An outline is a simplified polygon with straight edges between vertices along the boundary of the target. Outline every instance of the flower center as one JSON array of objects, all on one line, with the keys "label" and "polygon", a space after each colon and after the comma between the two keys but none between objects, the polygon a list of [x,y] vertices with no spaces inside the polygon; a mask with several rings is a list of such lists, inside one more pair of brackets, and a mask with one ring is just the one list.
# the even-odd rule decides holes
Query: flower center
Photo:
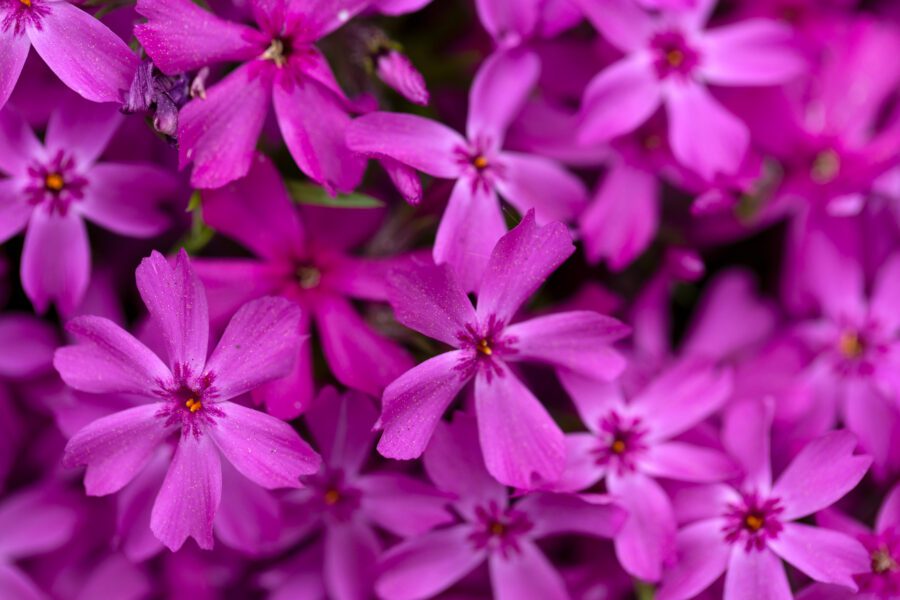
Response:
[{"label": "flower center", "polygon": [[341,494],[339,490],[333,488],[327,490],[324,495],[323,499],[326,505],[332,506],[338,503],[341,499]]},{"label": "flower center", "polygon": [[683,63],[685,59],[685,55],[683,51],[677,48],[673,48],[668,50],[665,55],[666,60],[670,66],[674,69],[679,68]]},{"label": "flower center", "polygon": [[192,413],[195,413],[202,409],[202,403],[198,401],[193,398],[189,398],[185,403],[186,408]]},{"label": "flower center", "polygon": [[491,523],[489,527],[490,534],[496,537],[501,537],[505,535],[507,528],[505,524],[496,520],[495,522]]},{"label": "flower center", "polygon": [[693,73],[700,61],[699,53],[690,46],[682,33],[678,31],[667,31],[656,34],[650,41],[650,45],[655,54],[654,67],[659,78],[664,79],[671,75],[676,74],[686,77]]},{"label": "flower center", "polygon": [[261,58],[264,60],[272,60],[278,68],[283,67],[286,63],[290,54],[290,46],[289,42],[280,38],[274,38],[270,45],[262,55]]},{"label": "flower center", "polygon": [[777,498],[762,499],[755,493],[743,493],[739,501],[729,505],[724,516],[726,521],[723,530],[726,540],[730,543],[743,543],[747,552],[754,549],[761,550],[765,547],[767,540],[776,538],[783,527],[778,516],[784,510]]},{"label": "flower center", "polygon": [[489,164],[488,159],[484,156],[479,154],[472,159],[472,164],[477,170],[482,171],[486,169]]},{"label": "flower center", "polygon": [[889,551],[885,546],[872,553],[871,558],[871,568],[874,573],[881,574],[891,572],[896,572],[900,567]]},{"label": "flower center", "polygon": [[308,265],[302,265],[296,269],[296,278],[301,288],[306,289],[312,289],[318,286],[321,281],[321,270],[316,267]]},{"label": "flower center", "polygon": [[865,345],[860,335],[854,331],[847,331],[842,334],[838,341],[838,349],[843,356],[849,359],[858,359],[865,353]]},{"label": "flower center", "polygon": [[182,435],[193,435],[199,438],[207,426],[214,424],[215,420],[225,415],[216,405],[213,399],[219,395],[213,384],[214,375],[209,372],[198,377],[193,375],[188,367],[178,363],[173,370],[173,381],[166,387],[157,392],[163,400],[161,407],[156,416],[165,419],[165,426],[180,425]]},{"label": "flower center", "polygon": [[762,514],[750,513],[744,517],[744,527],[752,533],[759,531],[765,524],[765,518]]},{"label": "flower center", "polygon": [[478,343],[476,347],[477,351],[486,356],[490,356],[494,353],[491,348],[489,340],[483,337]]},{"label": "flower center", "polygon": [[299,479],[303,485],[313,491],[321,503],[318,508],[331,518],[343,522],[350,520],[358,509],[362,498],[362,491],[351,484],[343,470],[325,468],[314,475],[303,476]]},{"label": "flower center", "polygon": [[644,438],[647,432],[640,418],[633,418],[625,416],[613,411],[601,420],[600,425],[599,443],[593,452],[598,465],[611,467],[621,474],[633,471],[637,468],[637,460],[647,448]]},{"label": "flower center", "polygon": [[486,548],[491,551],[498,552],[505,557],[519,552],[519,539],[534,527],[526,514],[514,508],[501,508],[497,503],[492,501],[487,505],[477,506],[475,510],[475,528],[469,539],[477,550]]},{"label": "flower center", "polygon": [[21,4],[27,7],[31,7],[32,3],[31,0],[19,0]]},{"label": "flower center", "polygon": [[612,444],[611,447],[612,452],[619,455],[623,454],[627,448],[626,442],[622,439],[615,439]]},{"label": "flower center", "polygon": [[65,181],[62,175],[56,172],[50,172],[45,176],[44,183],[45,189],[52,192],[61,192],[65,186]]},{"label": "flower center", "polygon": [[835,180],[840,172],[841,168],[841,160],[839,155],[833,150],[829,149],[821,152],[814,158],[810,172],[811,179],[816,183],[822,185],[827,184]]}]

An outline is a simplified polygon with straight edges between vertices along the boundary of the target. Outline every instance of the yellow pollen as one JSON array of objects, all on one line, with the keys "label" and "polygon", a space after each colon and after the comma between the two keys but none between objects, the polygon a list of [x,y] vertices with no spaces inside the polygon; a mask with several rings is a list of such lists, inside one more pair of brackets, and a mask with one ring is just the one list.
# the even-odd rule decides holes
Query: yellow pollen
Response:
[{"label": "yellow pollen", "polygon": [[616,454],[622,454],[626,449],[626,445],[624,441],[620,439],[616,439],[611,446],[612,451]]},{"label": "yellow pollen", "polygon": [[191,413],[195,413],[202,409],[202,403],[192,398],[191,398],[186,401],[186,406],[190,411]]},{"label": "yellow pollen", "polygon": [[862,341],[856,332],[849,331],[842,334],[839,339],[838,344],[839,351],[846,357],[852,359],[856,359],[862,356],[864,349]]},{"label": "yellow pollen", "polygon": [[874,552],[871,557],[871,568],[873,572],[878,573],[894,572],[898,570],[898,565],[897,563],[886,548],[881,548]]},{"label": "yellow pollen", "polygon": [[[58,173],[50,173],[45,176],[45,187],[49,190],[56,192],[60,191],[65,187],[65,182],[62,176]],[[31,5],[30,0],[19,0],[27,6]]]},{"label": "yellow pollen", "polygon": [[481,170],[485,169],[488,165],[488,159],[483,156],[479,154],[472,162],[476,169]]},{"label": "yellow pollen", "polygon": [[30,0],[19,0],[21,4],[27,7],[31,7],[32,5],[32,1]]},{"label": "yellow pollen", "polygon": [[818,154],[814,159],[810,174],[811,179],[816,183],[821,184],[826,184],[831,182],[836,178],[840,171],[841,167],[841,161],[839,155],[833,150],[827,150]]},{"label": "yellow pollen", "polygon": [[490,526],[490,531],[492,535],[497,536],[501,536],[505,534],[506,528],[504,524],[499,522],[493,522]]},{"label": "yellow pollen", "polygon": [[684,53],[680,50],[676,49],[671,49],[666,52],[666,59],[670,66],[678,68],[677,67],[681,66],[684,61],[685,57]]},{"label": "yellow pollen", "polygon": [[324,502],[328,505],[333,505],[337,504],[340,499],[340,495],[339,491],[334,489],[329,489],[324,495]]},{"label": "yellow pollen", "polygon": [[492,356],[492,350],[487,339],[482,339],[478,344],[477,348],[479,352],[487,356]]},{"label": "yellow pollen", "polygon": [[749,514],[745,517],[744,521],[746,528],[753,532],[759,531],[763,527],[764,523],[764,519],[760,516],[755,514]]},{"label": "yellow pollen", "polygon": [[278,68],[283,67],[287,60],[285,53],[285,46],[283,41],[279,39],[273,39],[270,45],[263,54],[261,58],[265,60],[272,60]]}]

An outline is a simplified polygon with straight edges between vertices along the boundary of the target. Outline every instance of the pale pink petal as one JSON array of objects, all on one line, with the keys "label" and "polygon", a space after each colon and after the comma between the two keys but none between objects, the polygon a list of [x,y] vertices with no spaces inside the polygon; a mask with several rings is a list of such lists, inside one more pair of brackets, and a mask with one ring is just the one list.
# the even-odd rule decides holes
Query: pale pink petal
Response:
[{"label": "pale pink petal", "polygon": [[580,216],[579,225],[587,257],[593,263],[605,259],[612,270],[622,270],[638,257],[649,245],[657,231],[659,220],[659,187],[655,178],[652,174],[623,163],[618,163],[612,166],[598,188],[590,205]]},{"label": "pale pink petal", "polygon": [[733,546],[726,575],[724,596],[724,600],[791,600],[792,596],[784,568],[779,558],[768,549],[745,551],[741,546]]},{"label": "pale pink petal", "polygon": [[411,459],[420,456],[425,449],[440,418],[468,379],[456,368],[464,356],[461,351],[452,351],[434,357],[415,367],[387,386],[382,399],[383,410],[380,421],[384,431],[377,447],[382,456],[398,459]]},{"label": "pale pink petal", "polygon": [[171,372],[154,353],[118,325],[102,317],[82,316],[69,321],[65,328],[82,343],[57,349],[54,358],[54,366],[68,385],[77,390],[94,393],[126,393],[155,398],[157,390],[171,379]]},{"label": "pale pink petal", "polygon": [[779,498],[785,509],[780,518],[791,520],[801,518],[829,506],[841,498],[856,486],[865,474],[872,462],[870,457],[853,455],[857,442],[857,437],[848,431],[835,431],[818,438],[805,446],[780,476],[773,486],[772,495]]},{"label": "pale pink petal", "polygon": [[587,191],[580,179],[555,162],[546,158],[534,155],[511,152],[503,152],[497,160],[502,169],[502,176],[498,177],[496,185],[500,194],[522,214],[531,209],[535,210],[538,221],[544,223],[557,220],[568,221],[572,219],[583,209],[587,201]]},{"label": "pale pink petal", "polygon": [[674,494],[673,504],[678,522],[691,522],[718,518],[728,510],[729,505],[740,502],[741,497],[738,491],[729,485],[723,483],[719,484],[704,484],[683,487]]},{"label": "pale pink petal", "polygon": [[257,154],[246,176],[221,188],[205,191],[202,195],[202,211],[205,222],[218,232],[238,241],[259,256],[269,258],[293,258],[302,255],[305,249],[304,245],[305,237],[298,213],[290,198],[280,175],[270,159],[261,154]]},{"label": "pale pink petal", "polygon": [[668,442],[651,446],[641,460],[641,470],[652,476],[699,483],[705,483],[728,480],[740,474],[738,465],[722,452],[713,449],[680,442]]},{"label": "pale pink petal", "polygon": [[652,116],[661,104],[662,98],[659,83],[648,58],[642,54],[623,59],[600,72],[588,85],[585,91],[582,107],[582,123],[577,139],[583,144],[596,144],[605,142],[634,130]]},{"label": "pale pink petal", "polygon": [[636,50],[644,46],[654,31],[655,24],[646,11],[642,10],[634,0],[606,0],[602,3],[595,0],[573,0],[595,28],[602,33],[603,37],[620,50],[627,52]]},{"label": "pale pink petal", "polygon": [[492,250],[497,242],[506,231],[506,227],[498,199],[494,190],[485,188],[468,179],[459,179],[455,185],[437,230],[433,252],[434,260],[439,264],[449,264],[465,290],[470,291],[475,289],[485,269]]},{"label": "pale pink petal", "polygon": [[71,315],[84,296],[90,278],[91,258],[86,228],[82,219],[71,210],[65,216],[39,209],[32,212],[22,253],[21,270],[22,285],[38,314],[45,312],[51,303],[55,303],[62,315]]},{"label": "pale pink petal", "polygon": [[78,99],[73,99],[64,103],[50,115],[45,138],[45,146],[48,155],[52,156],[59,152],[64,152],[77,158],[80,166],[89,166],[96,162],[104,151],[115,133],[125,120],[117,104],[88,102]]},{"label": "pale pink petal", "polygon": [[178,364],[195,375],[200,375],[206,361],[208,349],[209,323],[206,294],[201,283],[194,273],[186,252],[182,249],[173,265],[162,255],[154,250],[150,256],[143,259],[136,271],[137,287],[146,306],[164,341],[170,368],[175,369]]},{"label": "pale pink petal", "polygon": [[0,111],[0,171],[9,175],[16,177],[24,176],[35,157],[43,156],[44,150],[42,145],[28,123],[15,111],[11,107]]},{"label": "pale pink petal", "polygon": [[675,550],[675,518],[671,502],[665,492],[654,480],[639,473],[631,473],[621,477],[611,474],[607,476],[607,488],[614,498],[618,498],[629,514],[621,531],[615,538],[616,554],[624,569],[632,575],[644,581],[658,581],[662,574],[663,563],[670,559]]},{"label": "pale pink petal", "polygon": [[704,590],[724,573],[729,560],[730,545],[726,544],[722,532],[723,523],[718,519],[709,519],[690,525],[678,532],[676,539],[676,550],[677,562],[665,571],[661,584],[655,597],[659,600],[680,600],[694,597]]},{"label": "pale pink petal", "polygon": [[206,95],[192,100],[180,111],[178,128],[179,150],[179,161],[181,168],[193,162],[194,167],[190,183],[199,188],[216,188],[247,174],[255,157],[255,147],[267,115],[270,102],[273,74],[270,69],[243,65],[206,91]]},{"label": "pale pink petal", "polygon": [[731,25],[710,30],[699,38],[697,49],[702,55],[699,71],[702,77],[714,84],[739,86],[750,85],[773,85],[787,82],[803,73],[808,66],[794,47],[795,34],[788,25],[764,19],[750,19]]},{"label": "pale pink petal", "polygon": [[440,525],[454,523],[455,517],[447,508],[453,496],[438,491],[431,485],[401,473],[385,473],[366,474],[355,483],[363,493],[360,510],[364,512],[368,519],[382,528],[402,537],[419,535]]},{"label": "pale pink petal", "polygon": [[215,425],[207,431],[224,456],[241,474],[257,484],[268,489],[287,487],[300,487],[299,476],[316,473],[322,460],[289,424],[263,412],[248,408],[232,402],[222,402],[215,405],[225,415],[215,419]]},{"label": "pale pink petal", "polygon": [[745,124],[721,105],[702,85],[696,83],[676,84],[667,89],[666,105],[669,121],[669,140],[673,153],[681,164],[695,171],[708,180],[712,180],[718,174],[730,174],[736,172],[743,161],[749,145],[749,130]]},{"label": "pale pink petal", "polygon": [[379,112],[356,118],[347,129],[347,144],[350,149],[373,158],[390,158],[436,177],[452,179],[459,176],[462,168],[457,161],[456,151],[467,147],[467,143],[458,133],[439,123],[419,116],[395,113]]},{"label": "pale pink petal", "polygon": [[516,509],[528,514],[535,527],[528,534],[536,538],[571,533],[604,538],[611,538],[619,533],[629,514],[617,503],[606,497],[594,497],[589,500],[574,494],[536,492],[528,494],[515,505]]},{"label": "pale pink petal", "polygon": [[514,353],[505,358],[510,361],[517,360],[536,361],[563,368],[582,375],[608,381],[618,376],[626,367],[625,359],[611,347],[612,343],[626,336],[630,331],[628,326],[615,319],[590,311],[570,311],[536,318],[507,327],[503,333],[511,340]]},{"label": "pale pink petal", "polygon": [[845,534],[827,529],[794,523],[787,523],[777,537],[768,541],[769,548],[790,564],[817,581],[845,586],[853,591],[857,588],[852,575],[871,572],[871,559],[867,551],[859,541]]},{"label": "pale pink petal", "polygon": [[436,530],[411,539],[394,546],[382,556],[379,569],[380,573],[375,588],[379,597],[385,600],[416,600],[432,597],[462,578],[486,559],[485,549],[476,549],[469,539],[472,529],[470,525],[460,525],[450,528]]},{"label": "pale pink petal", "polygon": [[489,559],[493,597],[497,600],[567,600],[569,596],[562,578],[553,565],[533,542],[527,539],[521,539],[518,543],[518,549],[505,556],[499,553],[492,554]]},{"label": "pale pink petal", "polygon": [[382,81],[410,101],[421,106],[427,106],[429,101],[429,95],[424,78],[409,58],[404,53],[392,50],[377,60],[376,73]]},{"label": "pale pink petal", "polygon": [[29,27],[26,31],[36,51],[63,83],[86,99],[96,102],[122,102],[124,91],[129,89],[139,62],[138,58],[119,37],[93,16],[67,2],[55,2],[46,5],[50,10],[40,21],[40,27]]},{"label": "pale pink petal", "polygon": [[11,31],[4,31],[0,43],[0,110],[6,104],[18,80],[24,66],[31,45],[29,39],[25,35],[17,34]]},{"label": "pale pink petal", "polygon": [[390,273],[388,279],[388,296],[398,321],[406,326],[432,338],[440,340],[453,346],[460,345],[459,335],[465,331],[465,325],[474,323],[476,319],[475,312],[470,301],[457,282],[449,268],[420,261],[411,262],[408,266],[398,268]]},{"label": "pale pink petal", "polygon": [[265,39],[262,33],[243,25],[222,19],[189,0],[138,0],[136,10],[149,21],[135,26],[135,35],[156,66],[165,73],[172,75],[192,71],[219,62],[242,62],[259,56],[265,49]]},{"label": "pale pink petal", "polygon": [[483,370],[478,373],[475,382],[475,399],[480,441],[487,470],[500,482],[510,486],[527,489],[553,482],[561,476],[566,461],[564,437],[562,432],[538,400],[500,360],[494,362],[496,370],[491,372],[490,377]]},{"label": "pale pink petal", "polygon": [[206,365],[206,372],[214,374],[214,384],[218,393],[218,400],[226,400],[250,391],[262,384],[287,375],[294,364],[303,339],[297,335],[301,317],[301,310],[297,305],[283,298],[267,297],[249,302],[240,308],[231,320]]},{"label": "pale pink petal", "polygon": [[282,70],[276,77],[273,99],[280,129],[286,145],[300,169],[309,177],[330,191],[350,192],[360,183],[366,164],[365,159],[349,149],[345,141],[347,128],[352,120],[335,94],[317,82]]},{"label": "pale pink petal", "polygon": [[534,0],[476,0],[475,5],[481,23],[499,45],[516,46],[531,35],[538,22],[540,2]]},{"label": "pale pink petal", "polygon": [[161,209],[163,201],[174,196],[179,186],[178,180],[168,171],[158,166],[147,164],[121,164],[105,163],[94,166],[87,174],[88,185],[84,199],[78,206],[78,210],[86,219],[114,232],[131,237],[150,237],[164,231],[169,223],[169,218]]},{"label": "pale pink petal", "polygon": [[[371,0],[321,0],[314,3],[286,3],[286,12],[288,19],[295,19],[303,23],[303,39],[313,41],[327,35],[340,27],[368,6]],[[260,4],[259,0],[254,4]]]},{"label": "pale pink petal", "polygon": [[0,184],[0,243],[6,242],[10,238],[16,235],[25,228],[33,211],[33,207],[24,199],[22,191],[22,183],[15,179],[1,179]]},{"label": "pale pink petal", "polygon": [[729,407],[723,416],[722,442],[729,453],[739,464],[744,472],[744,485],[765,495],[771,487],[770,442],[770,430],[773,414],[772,406],[753,399]]},{"label": "pale pink petal", "polygon": [[379,334],[362,318],[345,298],[338,296],[331,296],[317,303],[314,309],[317,329],[327,363],[340,383],[348,387],[362,391],[374,396],[380,396],[386,386],[414,366],[414,361],[403,348]]},{"label": "pale pink petal", "polygon": [[[506,131],[521,110],[530,93],[537,82],[540,71],[540,62],[536,54],[520,49],[495,52],[481,66],[476,74],[471,86],[469,96],[469,112],[467,124],[467,136],[470,142],[480,141],[487,150],[496,150],[501,147]],[[517,10],[520,15],[525,11]]]},{"label": "pale pink petal", "polygon": [[325,530],[323,574],[329,596],[338,600],[352,600],[370,597],[376,573],[376,562],[381,550],[378,538],[373,530],[366,524],[352,520],[346,523],[337,523]]},{"label": "pale pink petal", "polygon": [[79,431],[70,439],[66,447],[63,463],[65,467],[87,466],[84,482],[87,493],[93,496],[101,496],[117,492],[132,480],[147,464],[157,448],[174,430],[173,426],[166,426],[164,418],[156,416],[162,406],[158,403],[151,403],[122,411],[97,420]]},{"label": "pale pink petal", "polygon": [[490,256],[478,294],[477,313],[480,320],[485,323],[491,316],[503,323],[508,323],[519,308],[574,251],[571,236],[564,225],[558,222],[542,226],[536,224],[533,211],[529,211],[518,225],[500,239]]},{"label": "pale pink petal", "polygon": [[598,464],[595,451],[598,447],[598,441],[595,435],[587,433],[573,433],[565,435],[566,449],[566,465],[560,478],[549,487],[556,491],[571,492],[580,491],[589,488],[599,481],[606,473],[605,468]]}]

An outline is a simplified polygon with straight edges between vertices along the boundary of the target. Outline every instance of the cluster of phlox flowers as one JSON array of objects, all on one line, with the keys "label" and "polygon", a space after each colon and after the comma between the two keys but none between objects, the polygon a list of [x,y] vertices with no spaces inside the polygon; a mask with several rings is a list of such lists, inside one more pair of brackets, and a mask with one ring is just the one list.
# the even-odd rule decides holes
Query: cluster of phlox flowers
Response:
[{"label": "cluster of phlox flowers", "polygon": [[900,600],[900,0],[0,0],[0,600]]}]

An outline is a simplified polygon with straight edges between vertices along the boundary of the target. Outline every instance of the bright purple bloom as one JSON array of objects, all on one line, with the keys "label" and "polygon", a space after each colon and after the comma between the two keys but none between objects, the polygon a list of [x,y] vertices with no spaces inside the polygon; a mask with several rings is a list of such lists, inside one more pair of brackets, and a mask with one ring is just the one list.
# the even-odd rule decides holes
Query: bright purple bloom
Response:
[{"label": "bright purple bloom", "polygon": [[643,581],[658,581],[661,575],[664,562],[674,557],[676,526],[671,500],[655,478],[701,483],[723,481],[737,474],[737,467],[721,451],[673,439],[692,428],[718,410],[729,397],[731,390],[731,373],[716,370],[704,361],[685,361],[667,370],[626,402],[622,387],[616,384],[594,382],[574,375],[561,375],[561,380],[573,399],[590,433],[576,433],[567,435],[568,461],[566,472],[552,488],[564,491],[576,491],[588,488],[601,479],[605,480],[606,488],[630,514],[622,531],[615,539],[617,557],[625,570]]},{"label": "bright purple bloom", "polygon": [[512,371],[514,362],[533,361],[567,369],[591,378],[612,379],[624,369],[624,359],[609,345],[629,333],[627,327],[614,319],[589,311],[563,312],[510,324],[522,304],[574,250],[568,232],[560,222],[538,227],[531,210],[518,226],[501,238],[491,254],[475,308],[447,267],[420,265],[392,272],[389,282],[390,299],[400,323],[455,348],[413,368],[384,389],[381,422],[384,432],[377,449],[386,457],[405,459],[417,458],[423,452],[439,420],[463,386],[474,379],[474,396],[482,449],[488,471],[502,483],[526,489],[556,480],[563,470],[566,456],[563,433],[541,404]]},{"label": "bright purple bloom", "polygon": [[504,486],[499,484],[483,469],[476,426],[473,419],[463,413],[457,413],[452,423],[440,423],[424,456],[425,470],[438,487],[457,496],[453,506],[461,522],[400,543],[383,556],[376,588],[380,597],[386,600],[415,600],[432,597],[454,584],[485,561],[489,564],[494,598],[502,599],[524,599],[561,600],[569,598],[562,578],[535,542],[546,536],[570,533],[606,538],[615,535],[625,518],[625,512],[605,497],[535,492],[512,502]]},{"label": "bright purple bloom", "polygon": [[0,113],[0,171],[9,177],[0,180],[0,241],[5,241],[27,227],[21,265],[22,284],[36,311],[42,314],[53,301],[64,315],[70,314],[80,302],[90,279],[91,259],[85,219],[124,236],[149,237],[163,232],[169,221],[157,208],[161,201],[177,190],[177,180],[165,170],[154,165],[97,162],[122,120],[114,105],[98,105],[79,101],[63,106],[52,115],[43,145],[23,120],[9,109]]},{"label": "bright purple bloom", "polygon": [[191,183],[198,188],[215,188],[246,175],[252,164],[255,146],[272,103],[284,141],[302,172],[331,191],[350,191],[360,182],[365,162],[345,147],[344,138],[350,102],[341,90],[324,56],[316,49],[315,42],[340,27],[368,4],[365,0],[352,0],[251,2],[252,16],[259,29],[219,18],[188,0],[140,0],[137,9],[149,22],[135,26],[135,34],[160,71],[172,76],[217,63],[239,61],[241,65],[181,110],[178,128],[180,166],[194,163]]},{"label": "bright purple bloom", "polygon": [[481,22],[500,49],[511,48],[527,43],[536,37],[551,38],[577,23],[582,18],[578,9],[570,0],[476,0],[475,5]]},{"label": "bright purple bloom", "polygon": [[152,510],[151,530],[169,549],[178,550],[189,536],[203,548],[213,547],[212,526],[221,499],[222,473],[220,453],[244,476],[264,488],[300,487],[299,476],[316,472],[320,459],[289,425],[273,417],[228,401],[290,371],[301,339],[296,333],[301,311],[287,300],[267,297],[247,303],[235,314],[213,352],[207,359],[209,330],[207,299],[202,285],[194,274],[185,251],[180,252],[174,267],[158,252],[143,260],[136,273],[139,291],[166,345],[168,364],[119,326],[102,317],[80,316],[68,322],[67,329],[84,343],[57,349],[54,364],[65,382],[74,389],[94,393],[135,394],[151,402],[99,419],[78,432],[67,443],[64,464],[70,467],[86,465],[85,486],[88,494],[100,496],[118,492],[145,468],[159,445],[175,433],[180,440]]},{"label": "bright purple bloom", "polygon": [[[504,135],[537,81],[540,65],[535,54],[518,51],[496,53],[482,65],[471,87],[466,137],[441,124],[415,115],[388,113],[374,113],[356,119],[348,129],[347,140],[350,148],[366,155],[385,160],[391,174],[394,165],[419,170],[432,176],[456,181],[437,232],[433,253],[436,264],[450,263],[468,291],[474,288],[484,270],[492,248],[506,231],[498,193],[521,213],[535,208],[540,222],[571,219],[585,202],[586,192],[580,180],[553,161],[542,157],[503,150]],[[413,173],[412,178],[404,177],[399,187],[410,203],[417,203],[421,197],[421,185]]]},{"label": "bright purple bloom", "polygon": [[128,89],[139,60],[126,44],[99,20],[64,0],[3,0],[0,4],[0,99],[0,110],[5,105],[19,78],[31,45],[63,83],[86,99],[96,102],[120,102],[123,94]]},{"label": "bright purple bloom", "polygon": [[421,105],[427,105],[429,101],[429,94],[423,77],[406,55],[394,49],[386,48],[378,52],[374,60],[376,73],[381,80],[413,103]]},{"label": "bright purple bloom", "polygon": [[[397,260],[359,258],[348,254],[351,248],[360,244],[381,212],[374,210],[333,209],[310,207],[301,215],[291,200],[277,171],[268,159],[258,155],[247,177],[220,189],[204,193],[202,208],[205,221],[220,233],[239,241],[259,257],[252,259],[199,259],[194,262],[197,273],[210,291],[213,323],[223,323],[245,302],[264,295],[280,295],[304,308],[297,335],[309,335],[313,322],[328,365],[341,384],[379,397],[385,386],[414,365],[410,356],[399,346],[373,330],[351,304],[351,299],[385,301],[387,297],[385,278],[389,269],[399,264]],[[306,409],[313,398],[312,352],[309,344],[299,347],[299,358],[288,376],[259,387],[252,392],[255,400],[266,405],[270,413],[281,418],[294,418]]]},{"label": "bright purple bloom", "polygon": [[[333,388],[325,388],[305,417],[325,463],[317,474],[301,478],[306,487],[291,494],[287,502],[287,511],[306,534],[323,529],[322,570],[327,597],[336,600],[352,600],[371,597],[377,559],[383,549],[375,529],[383,529],[401,537],[415,536],[452,521],[453,517],[447,508],[451,495],[437,490],[430,484],[400,472],[384,470],[363,472],[374,441],[373,427],[377,418],[377,411],[369,398],[354,391],[339,396]],[[279,584],[278,589],[293,589],[297,583],[290,577]],[[295,576],[308,577],[301,569],[293,569]],[[304,561],[308,559],[302,554],[295,558]]]},{"label": "bright purple bloom", "polygon": [[762,19],[744,21],[707,32],[703,30],[717,0],[699,0],[691,10],[664,12],[654,15],[641,10],[633,0],[577,0],[585,14],[610,43],[627,55],[597,75],[585,91],[583,106],[584,124],[578,139],[585,143],[601,143],[633,130],[650,118],[664,104],[668,115],[669,142],[676,159],[710,181],[719,173],[735,172],[745,157],[750,140],[748,127],[720,104],[707,89],[706,84],[726,86],[764,86],[785,83],[803,72],[806,64],[791,47],[792,33],[788,26]]},{"label": "bright purple bloom", "polygon": [[781,558],[816,581],[839,585],[854,591],[858,588],[852,575],[865,571],[869,555],[858,541],[844,534],[794,522],[830,506],[856,486],[865,474],[871,462],[870,457],[853,455],[857,438],[846,430],[831,432],[805,446],[773,484],[769,455],[770,412],[760,403],[751,401],[736,406],[726,415],[723,441],[745,470],[741,488],[720,484],[685,491],[676,501],[690,522],[677,535],[677,564],[665,573],[657,597],[661,600],[692,599],[725,572],[724,600],[788,600],[792,597]]}]

